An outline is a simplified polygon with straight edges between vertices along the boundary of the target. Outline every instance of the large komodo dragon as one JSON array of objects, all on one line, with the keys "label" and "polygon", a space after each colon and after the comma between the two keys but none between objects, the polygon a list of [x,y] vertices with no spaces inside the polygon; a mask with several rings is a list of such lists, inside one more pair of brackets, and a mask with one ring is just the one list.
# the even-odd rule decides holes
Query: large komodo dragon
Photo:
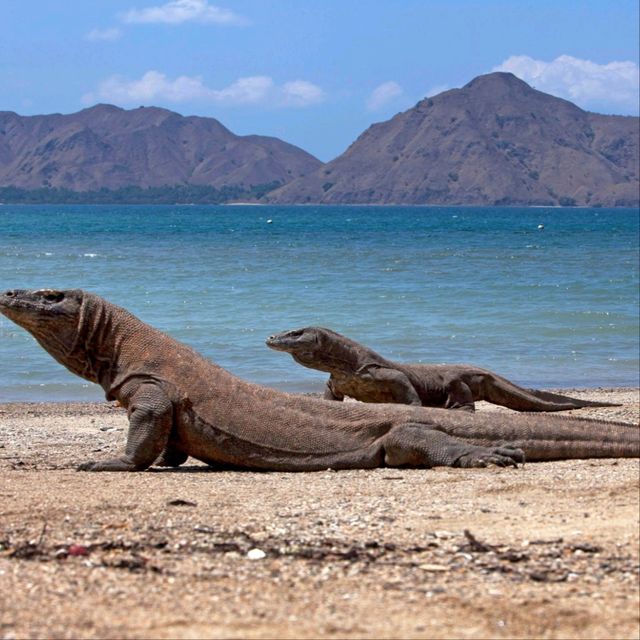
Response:
[{"label": "large komodo dragon", "polygon": [[128,410],[129,426],[125,454],[113,460],[82,463],[78,469],[94,471],[139,471],[152,465],[179,466],[190,455],[213,466],[229,465],[247,468],[288,471],[306,471],[326,469],[372,468],[386,465],[480,467],[489,465],[514,466],[520,461],[597,457],[640,457],[640,430],[632,425],[537,414],[487,415],[396,405],[347,404],[288,394],[243,381],[167,335],[151,327],[123,309],[82,290],[12,290],[0,295],[0,312],[33,334],[42,347],[71,371],[102,386],[108,399],[116,399]]},{"label": "large komodo dragon", "polygon": [[308,327],[272,335],[265,343],[273,349],[290,353],[295,361],[309,368],[331,373],[325,388],[324,399],[341,400],[348,396],[363,402],[408,404],[418,406],[473,410],[475,401],[483,400],[519,411],[534,412],[542,411],[547,412],[568,410],[585,407],[618,406],[610,403],[586,401],[557,394],[519,387],[510,381],[487,370],[467,365],[451,364],[403,364],[388,360],[372,350],[334,331],[320,327]]}]

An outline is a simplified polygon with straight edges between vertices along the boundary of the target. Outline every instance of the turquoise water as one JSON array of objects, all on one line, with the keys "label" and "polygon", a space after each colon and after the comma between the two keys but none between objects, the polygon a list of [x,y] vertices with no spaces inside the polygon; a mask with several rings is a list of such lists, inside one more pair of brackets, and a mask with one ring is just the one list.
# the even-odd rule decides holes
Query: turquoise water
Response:
[{"label": "turquoise water", "polygon": [[[515,208],[172,206],[24,206],[0,205],[0,288],[84,288],[96,292],[192,346],[241,377],[290,391],[319,391],[326,375],[296,365],[288,355],[267,349],[263,342],[270,333],[312,324],[330,327],[366,344],[393,359],[415,362],[466,362],[489,368],[529,387],[638,385],[638,210]],[[0,315],[0,401],[101,399],[101,390],[72,375],[51,359],[27,333]]]}]

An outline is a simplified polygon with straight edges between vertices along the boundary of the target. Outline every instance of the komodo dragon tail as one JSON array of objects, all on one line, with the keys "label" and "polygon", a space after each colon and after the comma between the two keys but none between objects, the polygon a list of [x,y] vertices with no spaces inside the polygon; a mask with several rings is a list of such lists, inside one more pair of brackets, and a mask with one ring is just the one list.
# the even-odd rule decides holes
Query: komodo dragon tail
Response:
[{"label": "komodo dragon tail", "polygon": [[518,411],[533,412],[544,412],[563,411],[587,407],[597,407],[620,406],[620,404],[583,400],[549,392],[523,388],[499,376],[493,375],[485,381],[483,391],[484,399],[492,403],[504,406]]},{"label": "komodo dragon tail", "polygon": [[476,444],[493,447],[508,443],[509,445],[523,450],[528,461],[545,461],[567,459],[598,458],[640,458],[640,428],[636,425],[620,422],[613,422],[575,417],[545,416],[538,413],[523,413],[514,420],[513,414],[495,412],[482,414],[486,416],[491,415],[491,427],[488,434],[483,432],[479,439],[475,434],[478,430],[468,426],[447,427],[446,432],[450,435],[472,441]]},{"label": "komodo dragon tail", "polygon": [[527,391],[536,397],[546,402],[551,402],[556,404],[571,403],[575,408],[592,407],[600,407],[621,406],[621,403],[613,403],[598,401],[592,401],[574,398],[571,397],[544,391],[532,389],[527,389]]}]

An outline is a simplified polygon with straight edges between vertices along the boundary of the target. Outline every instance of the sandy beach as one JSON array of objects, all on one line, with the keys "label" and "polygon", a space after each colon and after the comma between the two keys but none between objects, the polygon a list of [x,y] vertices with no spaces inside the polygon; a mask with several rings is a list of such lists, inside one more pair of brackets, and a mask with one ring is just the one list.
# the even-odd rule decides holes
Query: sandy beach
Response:
[{"label": "sandy beach", "polygon": [[[111,404],[0,404],[0,638],[637,638],[639,631],[639,461],[610,459],[528,464],[518,469],[457,470],[449,468],[302,473],[213,472],[192,458],[179,470],[159,469],[137,474],[95,474],[75,472],[78,462],[112,455],[124,446],[127,422],[124,411]],[[623,403],[618,407],[579,410],[565,413],[639,424],[639,389],[562,390],[578,397]],[[480,403],[479,411],[509,411]]]}]

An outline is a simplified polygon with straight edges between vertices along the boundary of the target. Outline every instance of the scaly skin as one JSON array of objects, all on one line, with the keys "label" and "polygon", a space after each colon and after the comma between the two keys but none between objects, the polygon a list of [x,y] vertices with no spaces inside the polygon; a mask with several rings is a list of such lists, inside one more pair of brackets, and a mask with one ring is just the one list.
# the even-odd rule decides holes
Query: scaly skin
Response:
[{"label": "scaly skin", "polygon": [[43,348],[71,371],[102,386],[108,399],[117,399],[129,412],[129,428],[125,453],[116,459],[82,463],[79,470],[102,471],[140,471],[155,463],[178,467],[190,455],[215,467],[226,466],[289,471],[366,468],[382,466],[451,466],[455,467],[514,466],[523,461],[594,457],[640,457],[639,430],[632,425],[534,415],[483,415],[395,405],[346,404],[283,393],[239,379],[176,340],[146,324],[122,308],[83,290],[12,290],[0,295],[0,312],[33,334]]},{"label": "scaly skin", "polygon": [[374,351],[334,331],[319,327],[308,327],[276,334],[268,338],[265,344],[273,349],[290,353],[296,362],[310,368],[331,373],[326,385],[324,397],[331,400],[343,400],[346,395],[363,402],[392,403],[473,411],[475,401],[483,400],[519,411],[536,412],[562,411],[585,407],[618,406],[608,403],[586,401],[547,392],[522,388],[490,371],[468,365],[402,364],[385,359]]}]

